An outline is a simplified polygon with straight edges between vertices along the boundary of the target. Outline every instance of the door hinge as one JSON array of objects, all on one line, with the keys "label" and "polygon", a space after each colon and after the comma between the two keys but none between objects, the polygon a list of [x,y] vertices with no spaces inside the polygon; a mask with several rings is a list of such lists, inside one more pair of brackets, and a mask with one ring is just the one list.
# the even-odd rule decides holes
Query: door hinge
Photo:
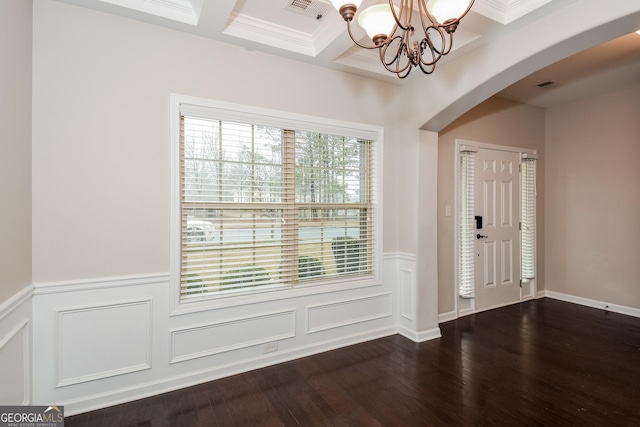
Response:
[{"label": "door hinge", "polygon": [[522,279],[520,279],[519,284],[520,284],[520,288],[522,288]]},{"label": "door hinge", "polygon": [[521,174],[522,170],[522,163],[520,163],[519,166],[519,171]]},{"label": "door hinge", "polygon": [[522,222],[519,222],[519,229],[521,232],[522,228]]}]

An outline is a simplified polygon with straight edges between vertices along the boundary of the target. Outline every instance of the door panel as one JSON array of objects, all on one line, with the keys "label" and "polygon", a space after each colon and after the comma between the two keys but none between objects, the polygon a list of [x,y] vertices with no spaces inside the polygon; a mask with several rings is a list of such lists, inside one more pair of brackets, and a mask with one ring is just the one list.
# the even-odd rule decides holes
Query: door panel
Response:
[{"label": "door panel", "polygon": [[511,240],[501,241],[502,245],[501,252],[502,258],[501,263],[502,269],[501,273],[502,283],[505,284],[513,282],[513,253],[512,246],[513,242]]},{"label": "door panel", "polygon": [[520,301],[520,289],[519,285],[520,271],[520,232],[518,227],[520,215],[519,190],[519,153],[485,149],[481,149],[476,153],[475,190],[476,215],[483,215],[483,229],[477,230],[475,271],[476,277],[475,304],[476,312]]},{"label": "door panel", "polygon": [[503,227],[513,227],[513,203],[513,181],[501,181],[501,225]]},{"label": "door panel", "polygon": [[[483,206],[483,217],[486,217],[486,227],[488,228],[496,226],[496,201],[495,203],[496,195],[496,185],[495,181],[491,181],[484,180],[484,196],[481,205],[476,204],[476,206]],[[478,194],[477,190],[475,193]]]},{"label": "door panel", "polygon": [[485,241],[483,246],[484,252],[484,264],[483,268],[484,272],[484,278],[483,285],[485,288],[494,287],[496,286],[496,251],[495,242],[491,241]]}]

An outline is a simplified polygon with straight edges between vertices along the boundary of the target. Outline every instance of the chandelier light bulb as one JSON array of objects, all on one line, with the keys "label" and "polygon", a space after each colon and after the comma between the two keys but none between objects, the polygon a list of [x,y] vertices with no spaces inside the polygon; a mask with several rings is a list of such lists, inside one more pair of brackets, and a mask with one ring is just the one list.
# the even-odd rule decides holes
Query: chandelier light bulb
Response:
[{"label": "chandelier light bulb", "polygon": [[[392,32],[396,22],[388,4],[380,4],[371,6],[360,12],[358,19],[359,25],[364,28],[368,35],[374,42],[378,39],[385,40],[380,37],[383,34],[385,39]],[[394,8],[397,14],[399,14],[399,10],[395,5]]]},{"label": "chandelier light bulb", "polygon": [[472,0],[429,0],[427,3],[427,9],[430,15],[440,24],[444,24],[448,21],[456,20],[462,18],[472,2]]}]

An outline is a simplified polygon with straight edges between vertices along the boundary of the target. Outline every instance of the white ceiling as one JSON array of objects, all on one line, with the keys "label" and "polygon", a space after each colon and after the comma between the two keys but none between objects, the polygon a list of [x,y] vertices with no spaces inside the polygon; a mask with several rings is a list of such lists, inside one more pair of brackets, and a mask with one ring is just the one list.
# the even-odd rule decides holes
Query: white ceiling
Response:
[{"label": "white ceiling", "polygon": [[600,94],[617,90],[640,82],[640,34],[632,33],[583,51],[531,74],[525,78],[498,93],[497,96],[541,107],[551,107],[562,103],[586,98]]},{"label": "white ceiling", "polygon": [[[345,23],[328,0],[58,0],[65,2],[154,24],[234,44],[252,50],[262,51],[401,85],[410,79],[430,78],[414,70],[407,80],[400,80],[383,69],[376,50],[367,50],[356,47],[348,36]],[[640,81],[640,36],[634,33],[617,40],[593,48],[534,73],[498,94],[506,98],[544,107],[610,90]],[[442,63],[464,54],[520,26],[526,25],[539,14],[544,14],[558,6],[549,0],[476,0],[470,13],[463,20],[454,37],[454,50]],[[372,44],[356,23],[353,30],[364,44]],[[537,85],[548,81],[559,83],[541,89]],[[364,0],[361,9],[377,2],[373,0]]]}]

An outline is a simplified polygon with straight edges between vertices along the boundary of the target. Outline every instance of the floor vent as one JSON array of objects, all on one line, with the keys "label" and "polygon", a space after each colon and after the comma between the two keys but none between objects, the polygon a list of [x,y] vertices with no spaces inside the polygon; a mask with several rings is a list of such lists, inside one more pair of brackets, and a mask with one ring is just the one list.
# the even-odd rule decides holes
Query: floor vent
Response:
[{"label": "floor vent", "polygon": [[332,6],[328,4],[318,0],[288,0],[284,9],[290,11],[304,15],[318,20],[327,14]]}]

